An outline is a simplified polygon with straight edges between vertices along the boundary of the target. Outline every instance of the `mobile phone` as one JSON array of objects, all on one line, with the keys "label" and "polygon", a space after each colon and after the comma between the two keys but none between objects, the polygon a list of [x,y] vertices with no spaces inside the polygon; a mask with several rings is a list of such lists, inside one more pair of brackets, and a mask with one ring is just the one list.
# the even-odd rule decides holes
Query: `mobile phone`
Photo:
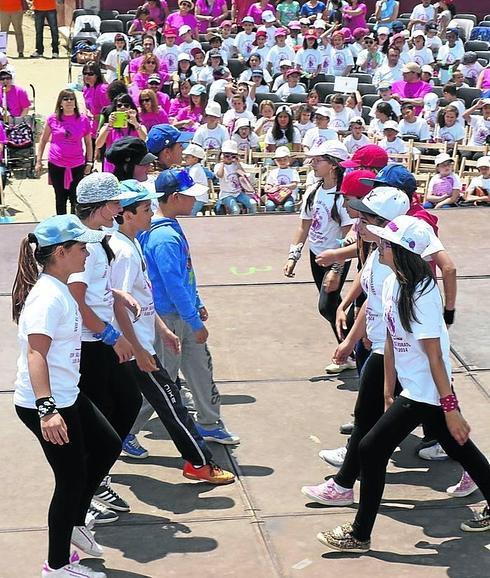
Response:
[{"label": "mobile phone", "polygon": [[113,127],[116,128],[127,128],[128,124],[128,117],[127,112],[120,111],[116,111],[115,113],[114,111],[115,119],[114,117]]}]

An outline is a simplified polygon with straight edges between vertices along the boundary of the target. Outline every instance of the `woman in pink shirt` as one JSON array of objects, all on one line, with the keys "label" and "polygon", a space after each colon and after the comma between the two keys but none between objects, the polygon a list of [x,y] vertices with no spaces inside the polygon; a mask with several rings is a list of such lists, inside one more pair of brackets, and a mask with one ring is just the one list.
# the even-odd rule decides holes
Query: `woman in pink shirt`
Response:
[{"label": "woman in pink shirt", "polygon": [[83,95],[87,115],[91,120],[92,127],[91,131],[92,137],[95,141],[99,125],[101,110],[110,104],[110,100],[107,94],[107,90],[108,86],[105,82],[99,65],[92,62],[85,64],[82,70],[83,84],[84,82]]},{"label": "woman in pink shirt", "polygon": [[190,96],[190,101],[189,106],[180,110],[177,114],[173,123],[176,128],[190,132],[195,132],[202,122],[203,116],[207,101],[206,89],[203,85],[197,84],[191,87],[189,94]]},{"label": "woman in pink shirt", "polygon": [[488,67],[481,71],[478,79],[476,84],[476,88],[479,88],[482,92],[482,98],[490,98],[490,67]]},{"label": "woman in pink shirt", "polygon": [[166,112],[159,107],[156,95],[152,89],[143,89],[139,96],[139,104],[140,110],[139,114],[141,122],[149,133],[151,127],[157,124],[168,124],[168,116]]},{"label": "woman in pink shirt", "polygon": [[0,120],[0,177],[2,181],[2,187],[5,188],[6,182],[6,168],[3,161],[4,159],[4,147],[7,142],[7,139],[3,124]]},{"label": "woman in pink shirt", "polygon": [[248,11],[247,15],[253,17],[256,25],[262,25],[262,15],[264,11],[270,11],[275,15],[275,7],[269,3],[269,0],[258,0],[260,1],[251,5]]},{"label": "woman in pink shirt", "polygon": [[27,116],[31,103],[25,90],[13,84],[12,80],[13,80],[11,72],[5,69],[0,72],[1,102],[1,107],[7,110],[11,117]]},{"label": "woman in pink shirt", "polygon": [[350,6],[347,6],[342,9],[343,19],[344,26],[352,32],[357,28],[366,28],[366,18],[367,8],[365,4],[358,1],[360,0],[348,0]]},{"label": "woman in pink shirt", "polygon": [[71,212],[74,213],[76,198],[76,188],[83,176],[90,173],[93,167],[93,152],[90,120],[86,115],[80,114],[75,94],[72,90],[62,90],[59,95],[56,104],[55,113],[49,116],[39,143],[36,167],[36,173],[40,175],[42,168],[42,159],[46,145],[50,142],[48,157],[48,175],[50,184],[54,187],[57,214],[67,214],[67,201],[70,200]]},{"label": "woman in pink shirt", "polygon": [[170,103],[170,107],[168,113],[169,117],[175,118],[178,112],[183,108],[189,106],[190,102],[190,98],[189,94],[191,89],[191,82],[187,79],[179,81],[179,91],[176,96],[176,97],[172,99]]},{"label": "woman in pink shirt", "polygon": [[[184,25],[188,25],[191,29],[193,38],[198,38],[199,28],[198,22],[192,11],[194,7],[192,0],[179,0],[178,6],[179,10],[169,15],[166,22],[166,27],[174,28],[177,30]],[[182,43],[182,40],[179,36],[176,41],[178,45]]]},{"label": "woman in pink shirt", "polygon": [[199,33],[206,33],[208,28],[218,26],[224,20],[229,18],[230,11],[227,5],[227,0],[196,0],[195,14],[197,19],[199,22]]},{"label": "woman in pink shirt", "polygon": [[145,54],[141,62],[138,70],[132,79],[132,84],[136,86],[140,90],[141,90],[147,87],[150,76],[158,72],[160,67],[160,63],[158,58],[153,54]]},{"label": "woman in pink shirt", "polygon": [[[140,121],[134,102],[128,94],[121,94],[113,100],[113,112],[110,113],[108,121],[100,130],[96,142],[96,151],[100,151],[106,144],[107,151],[115,141],[127,136],[134,136],[146,141],[147,133],[146,129]],[[126,126],[120,128],[114,126],[117,119],[116,112],[122,112],[126,113]],[[104,158],[102,168],[104,172],[113,172],[114,166]]]},{"label": "woman in pink shirt", "polygon": [[168,17],[169,11],[167,3],[165,0],[149,0],[142,6],[149,10],[149,19],[153,21],[160,27],[164,24],[166,18]]}]

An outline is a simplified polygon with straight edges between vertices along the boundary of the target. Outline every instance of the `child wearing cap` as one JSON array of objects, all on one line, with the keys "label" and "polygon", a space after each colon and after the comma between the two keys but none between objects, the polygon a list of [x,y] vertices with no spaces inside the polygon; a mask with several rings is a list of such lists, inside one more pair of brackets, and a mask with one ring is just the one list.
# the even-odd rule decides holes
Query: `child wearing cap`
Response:
[{"label": "child wearing cap", "polygon": [[341,31],[336,31],[331,35],[332,50],[330,56],[330,68],[328,73],[337,76],[348,76],[354,66],[354,62],[351,51],[345,44],[344,36]]},{"label": "child wearing cap", "polygon": [[255,40],[254,21],[252,17],[245,17],[242,21],[243,30],[238,33],[235,38],[234,44],[240,58],[240,56],[244,59],[248,59],[251,54],[254,50],[254,46],[253,44]]},{"label": "child wearing cap", "polygon": [[229,140],[222,145],[220,161],[215,165],[214,172],[219,182],[219,200],[225,207],[228,212],[234,215],[240,214],[242,204],[249,214],[254,214],[257,210],[257,201],[250,196],[244,189],[244,182],[243,177],[246,177],[246,173],[239,160],[239,151],[236,142]]},{"label": "child wearing cap", "polygon": [[352,109],[346,106],[346,100],[344,95],[340,94],[336,94],[331,97],[330,104],[331,106],[329,128],[330,128],[338,133],[345,133],[349,128],[350,119],[357,114]]},{"label": "child wearing cap", "polygon": [[[399,126],[397,122],[390,120],[384,123],[383,132],[383,138],[379,141],[378,145],[385,150],[389,154],[404,154],[408,152],[408,147],[406,142],[399,137]],[[394,161],[391,157],[389,163]],[[394,162],[397,162],[395,157]]]},{"label": "child wearing cap", "polygon": [[229,106],[231,106],[231,102],[233,95],[237,94],[245,96],[246,101],[246,110],[252,113],[253,105],[255,104],[256,84],[251,82],[245,81],[238,81],[234,80],[234,82],[228,81],[225,87],[225,92]]},{"label": "child wearing cap", "polygon": [[154,55],[167,66],[168,72],[171,73],[177,71],[178,65],[178,58],[180,51],[179,46],[176,44],[177,32],[174,28],[166,28],[163,30],[164,42],[154,49]]},{"label": "child wearing cap", "polygon": [[205,110],[205,123],[198,127],[191,141],[206,150],[211,149],[221,149],[222,144],[229,138],[228,130],[221,124],[221,108],[219,104],[213,101],[210,101]]},{"label": "child wearing cap", "polygon": [[309,149],[318,147],[324,142],[331,140],[338,140],[338,136],[337,132],[329,127],[330,117],[331,111],[325,107],[319,107],[314,114],[315,127],[307,131],[302,141],[303,150],[308,151]]},{"label": "child wearing cap", "polygon": [[464,197],[465,201],[476,205],[483,204],[487,205],[490,201],[490,156],[479,157],[477,161],[477,168],[480,174],[477,176],[472,178],[465,192]]},{"label": "child wearing cap", "polygon": [[276,29],[274,34],[275,38],[275,43],[271,48],[266,58],[265,63],[267,69],[271,75],[275,75],[281,73],[280,66],[281,61],[288,60],[292,62],[295,60],[295,54],[293,49],[286,44],[286,39],[287,33],[285,29]]},{"label": "child wearing cap", "polygon": [[286,74],[286,83],[282,84],[279,88],[276,93],[277,95],[282,101],[287,102],[291,94],[305,94],[306,92],[305,86],[299,82],[301,72],[296,69],[289,69]]},{"label": "child wearing cap", "polygon": [[227,128],[229,135],[233,134],[236,121],[240,118],[245,118],[250,121],[251,125],[255,123],[255,116],[251,112],[246,110],[246,97],[242,94],[234,94],[231,99],[231,108],[224,114],[223,121],[223,125]]},{"label": "child wearing cap", "polygon": [[416,31],[412,36],[412,40],[413,48],[410,49],[408,53],[411,62],[415,62],[421,67],[428,65],[432,65],[435,59],[433,53],[431,49],[425,46],[425,36],[423,31]]},{"label": "child wearing cap", "polygon": [[318,50],[318,41],[316,35],[312,33],[309,33],[304,36],[303,45],[296,53],[295,63],[298,69],[311,77],[315,77],[320,73],[322,65],[321,55]]},{"label": "child wearing cap", "polygon": [[266,196],[265,207],[266,212],[273,212],[277,210],[283,210],[286,212],[294,212],[297,195],[298,186],[300,182],[300,178],[296,169],[290,167],[291,161],[290,152],[288,148],[284,146],[280,146],[276,150],[274,157],[277,168],[272,169],[267,175],[265,189]]},{"label": "child wearing cap", "polygon": [[130,60],[130,55],[126,45],[126,41],[123,34],[115,34],[114,41],[115,48],[107,54],[104,64],[106,69],[105,77],[107,84],[122,77],[121,71],[123,64]]},{"label": "child wearing cap", "polygon": [[182,109],[178,112],[173,123],[177,128],[185,127],[185,130],[191,132],[195,132],[200,125],[205,111],[207,98],[206,93],[206,88],[198,84],[191,87],[189,94],[190,98],[189,106]]},{"label": "child wearing cap", "polygon": [[428,185],[423,204],[424,208],[433,208],[438,209],[444,207],[457,205],[461,194],[461,182],[458,176],[453,172],[454,168],[454,160],[446,153],[441,153],[435,157],[434,162],[437,174],[431,178]]},{"label": "child wearing cap", "polygon": [[439,77],[442,84],[447,83],[449,80],[453,71],[457,69],[464,55],[465,50],[463,43],[459,41],[459,35],[457,29],[451,29],[453,28],[447,30],[446,43],[442,45],[437,54],[436,62],[436,66],[439,71]]},{"label": "child wearing cap", "polygon": [[201,48],[201,43],[192,37],[192,30],[188,25],[184,25],[179,28],[179,35],[181,39],[181,42],[178,47],[180,54],[191,54],[191,51],[195,48]]},{"label": "child wearing cap", "polygon": [[[267,40],[267,32],[263,29],[259,29],[256,33],[254,44],[254,50],[251,57],[256,54],[260,55],[261,61],[260,67],[262,68],[262,62],[266,63],[265,62],[269,53],[271,47],[266,44]],[[272,79],[268,70],[264,70],[269,76]]]},{"label": "child wearing cap", "polygon": [[205,150],[200,146],[193,142],[186,147],[183,152],[183,156],[184,166],[187,168],[189,175],[195,183],[202,185],[208,189],[196,198],[192,212],[192,216],[196,216],[209,201],[209,187],[208,176],[204,168],[201,163],[205,157]]},{"label": "child wearing cap", "polygon": [[366,129],[364,121],[362,117],[352,117],[349,124],[350,133],[342,140],[347,149],[350,155],[354,154],[358,149],[371,143],[369,138],[364,133]]},{"label": "child wearing cap", "polygon": [[360,71],[372,74],[382,65],[384,58],[383,54],[379,49],[378,45],[373,35],[367,33],[363,39],[364,49],[358,54],[356,64]]},{"label": "child wearing cap", "polygon": [[250,120],[243,118],[237,120],[234,127],[234,132],[231,138],[238,146],[239,151],[245,154],[245,158],[248,158],[250,151],[259,151],[259,138],[252,130]]},{"label": "child wearing cap", "polygon": [[477,53],[472,51],[467,51],[464,55],[461,62],[457,68],[458,71],[462,73],[465,79],[469,79],[475,84],[482,71],[486,68],[480,64]]}]

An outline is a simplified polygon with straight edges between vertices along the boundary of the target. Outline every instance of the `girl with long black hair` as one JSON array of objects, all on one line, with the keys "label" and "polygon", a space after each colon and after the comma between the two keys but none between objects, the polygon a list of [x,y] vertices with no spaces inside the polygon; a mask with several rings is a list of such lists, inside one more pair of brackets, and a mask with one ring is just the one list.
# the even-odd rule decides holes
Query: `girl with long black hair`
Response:
[{"label": "girl with long black hair", "polygon": [[85,524],[85,517],[92,497],[107,472],[118,457],[120,450],[120,438],[103,415],[79,389],[81,332],[80,312],[68,289],[67,282],[70,275],[84,271],[87,254],[86,243],[98,245],[104,236],[103,232],[87,229],[75,215],[63,215],[50,218],[42,222],[21,243],[17,272],[12,292],[12,314],[19,327],[20,356],[18,362],[14,398],[16,412],[20,419],[37,438],[54,474],[55,488],[50,504],[48,518],[49,545],[48,556],[41,573],[42,577],[68,578],[77,576],[81,578],[105,578],[106,573],[94,571],[77,562],[78,555],[70,556],[70,541],[91,556],[102,556],[102,550]]},{"label": "girl with long black hair", "polygon": [[[368,224],[367,229],[380,239],[379,248],[379,262],[394,271],[385,281],[382,294],[383,318],[388,330],[384,350],[385,384],[384,388],[385,412],[376,424],[362,440],[359,446],[361,470],[361,487],[359,508],[354,522],[318,534],[318,539],[332,549],[348,552],[367,552],[370,548],[370,538],[380,504],[384,488],[387,463],[394,450],[420,422],[430,423],[440,443],[448,455],[461,463],[482,492],[488,504],[474,518],[460,524],[463,531],[477,532],[490,530],[490,465],[485,457],[469,438],[470,427],[460,412],[457,398],[451,386],[450,344],[443,313],[442,299],[431,268],[424,258],[433,251],[434,236],[427,224],[416,218],[403,215],[389,222],[384,228]],[[397,376],[402,387],[401,393],[394,401],[394,390]]]},{"label": "girl with long black hair", "polygon": [[298,129],[294,125],[294,119],[292,111],[290,107],[286,105],[282,105],[277,108],[273,126],[267,132],[265,136],[266,152],[274,152],[278,146],[288,146],[294,152],[299,152],[301,149],[301,136]]}]

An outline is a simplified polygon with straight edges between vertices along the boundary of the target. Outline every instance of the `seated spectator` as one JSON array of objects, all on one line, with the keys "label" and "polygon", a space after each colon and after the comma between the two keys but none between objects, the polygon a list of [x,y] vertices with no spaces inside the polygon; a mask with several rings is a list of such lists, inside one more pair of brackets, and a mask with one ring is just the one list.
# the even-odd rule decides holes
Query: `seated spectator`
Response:
[{"label": "seated spectator", "polygon": [[201,163],[205,157],[205,149],[194,143],[190,143],[182,153],[184,165],[187,169],[189,174],[193,181],[206,187],[206,192],[196,198],[192,211],[192,216],[196,216],[209,201],[209,184],[208,177],[204,168]]},{"label": "seated spectator", "polygon": [[369,29],[365,28],[357,28],[353,31],[352,36],[354,40],[349,46],[352,55],[354,60],[356,60],[358,56],[365,48],[364,39],[366,35],[369,35]]},{"label": "seated spectator", "polygon": [[476,86],[477,81],[482,71],[486,69],[483,67],[478,60],[478,55],[474,51],[469,51],[464,53],[461,63],[459,65],[457,70],[462,73],[465,80],[471,81],[471,86]]},{"label": "seated spectator", "polygon": [[453,0],[440,0],[434,7],[438,8],[436,17],[437,21],[439,35],[443,39],[447,38],[447,28],[451,21],[456,15],[456,9]]},{"label": "seated spectator", "polygon": [[[198,21],[192,12],[194,8],[194,2],[191,0],[179,0],[178,5],[178,11],[172,13],[167,17],[165,25],[178,31],[182,26],[186,25],[190,27],[194,38],[198,38],[199,30],[199,25]],[[179,46],[182,42],[182,38],[178,37],[176,41]]]},{"label": "seated spectator", "polygon": [[425,26],[425,46],[431,50],[433,54],[435,61],[438,51],[442,45],[442,41],[438,34],[438,29],[436,23],[430,23]]},{"label": "seated spectator", "polygon": [[246,110],[252,113],[253,106],[255,102],[255,85],[251,83],[240,81],[238,83],[234,83],[229,81],[226,86],[225,91],[227,98],[229,106],[231,106],[231,98],[236,94],[245,96],[246,106]]},{"label": "seated spectator", "polygon": [[[132,59],[129,63],[125,71],[125,75],[130,79],[138,70],[145,55],[153,53],[155,50],[155,38],[149,34],[143,34],[142,40],[143,54]],[[159,70],[157,72],[161,75],[163,82],[167,81],[169,77],[167,64],[163,60],[159,58]]]},{"label": "seated spectator", "polygon": [[[203,34],[207,32],[210,27],[222,26],[225,22],[229,22],[228,19],[231,14],[227,4],[226,0],[196,0],[195,15],[199,23],[199,32]],[[229,27],[231,30],[231,22]]]},{"label": "seated spectator", "polygon": [[271,47],[267,45],[267,31],[261,27],[255,34],[254,47],[254,52],[250,55],[260,55],[261,61],[265,65],[266,60],[271,48]]},{"label": "seated spectator", "polygon": [[371,121],[368,130],[368,136],[373,137],[382,138],[384,135],[384,129],[385,123],[391,120],[396,122],[398,120],[397,117],[389,103],[385,102],[381,102],[377,107],[375,113],[375,117]]},{"label": "seated spectator", "polygon": [[149,78],[152,74],[158,73],[159,67],[159,61],[157,57],[153,54],[146,54],[141,61],[139,68],[137,72],[132,79],[132,85],[137,89],[136,93],[147,87]]},{"label": "seated spectator", "polygon": [[254,51],[254,43],[256,35],[254,31],[254,20],[251,16],[246,16],[242,21],[242,26],[243,30],[236,35],[235,40],[235,47],[238,53],[238,55],[247,60]]},{"label": "seated spectator", "polygon": [[186,107],[190,104],[190,97],[189,95],[192,84],[188,79],[179,82],[178,92],[175,97],[171,99],[168,114],[169,118],[174,118],[177,114],[180,109]]},{"label": "seated spectator", "polygon": [[[265,93],[269,93],[270,90],[269,85],[266,81],[264,77],[265,74],[268,74],[266,70],[265,71],[261,69],[257,69],[252,71],[251,81],[252,87],[254,94]],[[243,80],[239,82],[247,82]]]},{"label": "seated spectator", "polygon": [[425,46],[425,36],[423,30],[418,30],[413,33],[412,40],[413,44],[413,48],[409,50],[408,55],[411,62],[416,62],[421,68],[425,65],[431,65],[435,60],[434,56],[430,48]]},{"label": "seated spectator", "polygon": [[205,150],[214,149],[212,150],[220,149],[225,141],[229,139],[229,135],[227,129],[220,123],[222,116],[220,104],[210,101],[207,105],[205,111],[205,123],[200,126],[196,131],[193,137],[192,142],[200,146]]},{"label": "seated spectator", "polygon": [[330,74],[337,76],[348,76],[354,66],[354,62],[351,51],[345,44],[345,39],[343,33],[340,31],[333,32],[331,38],[332,46],[329,75]]},{"label": "seated spectator", "polygon": [[223,120],[223,124],[227,129],[230,136],[233,134],[235,122],[240,118],[247,118],[251,123],[255,123],[255,116],[251,112],[246,110],[246,97],[242,94],[235,94],[231,99],[230,108],[224,115]]},{"label": "seated spectator", "polygon": [[424,119],[416,116],[414,104],[404,104],[401,109],[402,119],[399,124],[400,132],[403,137],[409,137],[419,142],[429,141],[431,136],[429,125]]},{"label": "seated spectator", "polygon": [[262,22],[262,16],[265,11],[269,11],[275,14],[275,9],[274,5],[270,4],[268,0],[259,0],[259,1],[251,5],[248,11],[247,15],[253,18],[255,24],[259,26]]},{"label": "seated spectator", "polygon": [[387,102],[390,105],[398,120],[401,114],[401,108],[399,103],[392,95],[392,89],[390,84],[383,82],[378,85],[377,90],[380,97],[373,105],[369,114],[370,117],[375,117],[375,113],[379,104],[383,102]]},{"label": "seated spectator", "polygon": [[239,79],[241,81],[252,81],[252,72],[259,69],[263,71],[263,77],[267,83],[272,83],[272,78],[270,74],[264,67],[263,60],[259,52],[253,52],[250,56],[245,62],[246,67],[244,71],[240,74]]},{"label": "seated spectator", "polygon": [[223,46],[223,40],[219,33],[213,33],[208,36],[208,40],[210,44],[210,51],[217,51],[221,56],[223,61],[223,65],[227,66],[228,60],[228,51]]},{"label": "seated spectator", "polygon": [[349,123],[351,118],[357,114],[350,108],[345,105],[345,96],[341,94],[336,94],[331,98],[330,103],[331,107],[329,128],[340,133],[347,131],[349,127]]},{"label": "seated spectator", "polygon": [[480,74],[476,83],[476,88],[479,88],[482,92],[482,98],[490,98],[490,66],[486,66],[488,67],[482,70]]},{"label": "seated spectator", "polygon": [[315,127],[307,131],[302,141],[303,150],[307,151],[312,148],[316,148],[324,142],[331,140],[338,140],[337,132],[329,127],[331,111],[325,107],[319,107],[314,114]]},{"label": "seated spectator", "polygon": [[432,90],[431,85],[425,82],[420,79],[421,71],[421,67],[415,63],[408,63],[402,67],[403,80],[395,82],[392,87],[393,95],[401,104],[412,104],[415,108],[415,114],[419,114],[423,106],[423,97]]},{"label": "seated spectator", "polygon": [[326,4],[317,0],[309,0],[304,4],[303,4],[300,10],[300,17],[303,18],[308,19],[309,23],[313,23],[316,19],[318,15],[323,15],[326,9]]},{"label": "seated spectator", "polygon": [[[386,151],[388,155],[393,154],[404,154],[408,152],[408,147],[405,141],[398,137],[400,131],[398,123],[393,120],[389,120],[384,124],[383,131],[383,137],[378,144],[382,149]],[[394,161],[396,163],[396,156]]]},{"label": "seated spectator", "polygon": [[154,55],[158,58],[160,62],[164,63],[169,73],[171,74],[177,71],[178,67],[178,58],[180,50],[176,43],[178,31],[177,29],[166,26],[163,31],[164,43],[155,48]]},{"label": "seated spectator", "polygon": [[174,88],[180,80],[187,79],[191,79],[192,75],[191,58],[189,54],[182,52],[178,55],[177,62],[177,70],[171,74],[171,81]]},{"label": "seated spectator", "polygon": [[158,104],[168,115],[170,108],[170,97],[165,93],[161,92],[162,84],[162,79],[159,73],[155,73],[148,78],[147,87],[154,92],[157,99]]},{"label": "seated spectator", "polygon": [[[468,144],[472,146],[482,146],[490,143],[490,98],[479,99],[476,104],[464,111],[463,117],[470,126],[472,130]],[[472,155],[473,158],[477,158],[484,155],[477,153],[476,155]],[[477,111],[481,111],[481,114],[472,114]]]},{"label": "seated spectator", "polygon": [[195,132],[200,125],[205,111],[207,101],[206,88],[199,84],[197,84],[192,86],[189,92],[190,101],[188,106],[178,111],[172,124],[177,128],[190,132]]},{"label": "seated spectator", "polygon": [[280,105],[277,109],[273,125],[267,132],[265,138],[266,152],[274,152],[278,146],[286,145],[294,152],[300,152],[301,148],[301,137],[299,131],[294,125],[293,114],[290,107],[286,105]]},{"label": "seated spectator", "polygon": [[364,35],[363,42],[364,48],[358,53],[356,64],[358,69],[362,72],[370,74],[374,74],[375,71],[382,66],[384,59],[383,53],[378,50],[378,45],[373,35],[371,34]]},{"label": "seated spectator", "polygon": [[148,133],[152,126],[158,124],[168,124],[168,115],[159,105],[154,91],[150,89],[143,89],[139,95],[139,114],[141,122],[145,127]]},{"label": "seated spectator", "polygon": [[222,67],[224,68],[224,62],[222,56],[218,50],[214,49],[209,52],[208,55],[207,64],[204,68],[199,75],[199,82],[206,86],[211,84],[214,80],[213,74],[215,70]]},{"label": "seated spectator", "polygon": [[446,142],[449,150],[454,148],[455,143],[462,144],[465,137],[465,132],[464,125],[458,121],[459,113],[458,109],[452,105],[448,105],[440,110],[438,113],[434,134],[434,140],[437,142]]},{"label": "seated spectator", "polygon": [[153,22],[150,17],[150,13],[148,8],[144,6],[139,6],[136,12],[135,17],[130,26],[127,33],[129,37],[137,36],[141,36],[146,33],[147,33],[151,23]]},{"label": "seated spectator", "polygon": [[352,117],[349,124],[350,134],[343,139],[343,143],[347,149],[350,155],[352,155],[360,148],[367,145],[371,142],[369,138],[364,134],[366,128],[365,123],[362,117]]},{"label": "seated spectator", "polygon": [[164,24],[165,20],[168,16],[169,12],[168,6],[166,0],[147,0],[143,6],[148,9],[150,18],[153,21],[160,27]]},{"label": "seated spectator", "polygon": [[322,66],[321,55],[318,50],[318,41],[316,35],[312,33],[307,33],[304,38],[302,47],[296,52],[295,62],[298,69],[301,73],[307,73],[310,78],[314,78],[320,73]]},{"label": "seated spectator", "polygon": [[477,205],[482,204],[488,205],[490,202],[490,156],[479,157],[477,161],[477,168],[480,174],[477,176],[472,178],[465,192],[464,198],[466,202],[470,202]]},{"label": "seated spectator", "polygon": [[457,206],[461,193],[461,182],[458,176],[453,172],[454,168],[454,160],[448,153],[441,153],[435,157],[434,162],[437,173],[429,182],[423,205],[425,209],[432,208],[436,209],[449,206]]},{"label": "seated spectator", "polygon": [[424,96],[424,105],[423,110],[419,117],[424,119],[428,124],[431,136],[433,136],[435,128],[437,122],[437,118],[439,110],[439,98],[437,94],[433,93],[429,93]]},{"label": "seated spectator", "polygon": [[301,104],[297,109],[296,116],[297,114],[297,119],[294,123],[294,126],[299,130],[302,140],[308,130],[315,127],[313,120],[314,110],[310,105],[306,104]]},{"label": "seated spectator", "polygon": [[432,86],[434,85],[434,81],[433,77],[434,73],[434,69],[429,65],[423,65],[421,68],[421,80],[425,82],[426,82]]},{"label": "seated spectator", "polygon": [[293,68],[293,64],[291,60],[284,60],[280,62],[279,67],[280,74],[276,76],[273,82],[271,90],[273,92],[277,92],[277,91],[281,85],[287,83],[286,75],[289,70]]},{"label": "seated spectator", "polygon": [[209,100],[215,100],[216,94],[224,92],[226,93],[228,85],[231,81],[231,75],[228,69],[223,66],[220,66],[213,70],[213,81],[209,88]]},{"label": "seated spectator", "polygon": [[13,75],[7,70],[5,69],[0,72],[0,84],[3,108],[7,110],[8,114],[13,118],[17,117],[26,116],[29,112],[31,104],[26,91],[13,83]]},{"label": "seated spectator", "polygon": [[296,169],[290,167],[291,163],[291,153],[287,146],[281,146],[276,149],[274,157],[277,168],[271,170],[267,176],[265,188],[265,212],[271,212],[283,210],[286,212],[294,212],[300,178]]},{"label": "seated spectator", "polygon": [[306,94],[305,88],[303,84],[299,83],[300,77],[300,71],[295,69],[289,69],[286,74],[286,83],[282,84],[276,92],[277,96],[286,103],[289,99],[290,94]]},{"label": "seated spectator", "polygon": [[363,104],[362,97],[359,91],[354,92],[346,96],[345,104],[346,108],[351,110],[355,116],[363,115]]},{"label": "seated spectator", "polygon": [[376,38],[377,48],[383,55],[386,53],[390,43],[390,31],[388,27],[381,27],[376,30],[375,34]]},{"label": "seated spectator", "polygon": [[280,63],[285,60],[294,61],[295,55],[293,49],[286,44],[287,31],[281,28],[276,30],[274,34],[275,38],[275,43],[270,50],[265,61],[266,67],[271,75],[277,74],[281,72],[280,67]]},{"label": "seated spectator", "polygon": [[235,123],[234,132],[231,138],[238,146],[238,150],[247,154],[251,151],[259,151],[259,138],[252,130],[252,126],[249,120],[245,118],[241,118]]},{"label": "seated spectator", "polygon": [[452,71],[457,69],[464,55],[464,47],[461,41],[459,43],[459,32],[455,27],[447,30],[446,36],[447,42],[441,46],[437,54],[436,62],[436,66],[439,71],[439,77],[442,84],[447,83],[451,77]]},{"label": "seated spectator", "polygon": [[190,54],[192,58],[191,65],[191,74],[190,78],[193,83],[197,83],[199,80],[199,76],[201,72],[205,67],[205,55],[204,51],[200,48],[193,48]]},{"label": "seated spectator", "polygon": [[453,83],[449,83],[443,86],[443,97],[446,101],[448,105],[451,105],[458,109],[459,114],[458,118],[458,122],[464,126],[464,120],[463,116],[465,111],[465,105],[463,101],[458,98],[457,89],[456,85]]},{"label": "seated spectator", "polygon": [[259,140],[263,141],[268,130],[273,126],[274,122],[275,112],[275,108],[273,102],[269,100],[262,100],[259,106],[259,119],[255,125],[254,132],[260,137]]},{"label": "seated spectator", "polygon": [[462,88],[467,88],[471,85],[465,82],[465,80],[464,76],[462,72],[458,70],[454,70],[451,75],[451,77],[449,81],[450,82],[454,83],[457,89]]}]

